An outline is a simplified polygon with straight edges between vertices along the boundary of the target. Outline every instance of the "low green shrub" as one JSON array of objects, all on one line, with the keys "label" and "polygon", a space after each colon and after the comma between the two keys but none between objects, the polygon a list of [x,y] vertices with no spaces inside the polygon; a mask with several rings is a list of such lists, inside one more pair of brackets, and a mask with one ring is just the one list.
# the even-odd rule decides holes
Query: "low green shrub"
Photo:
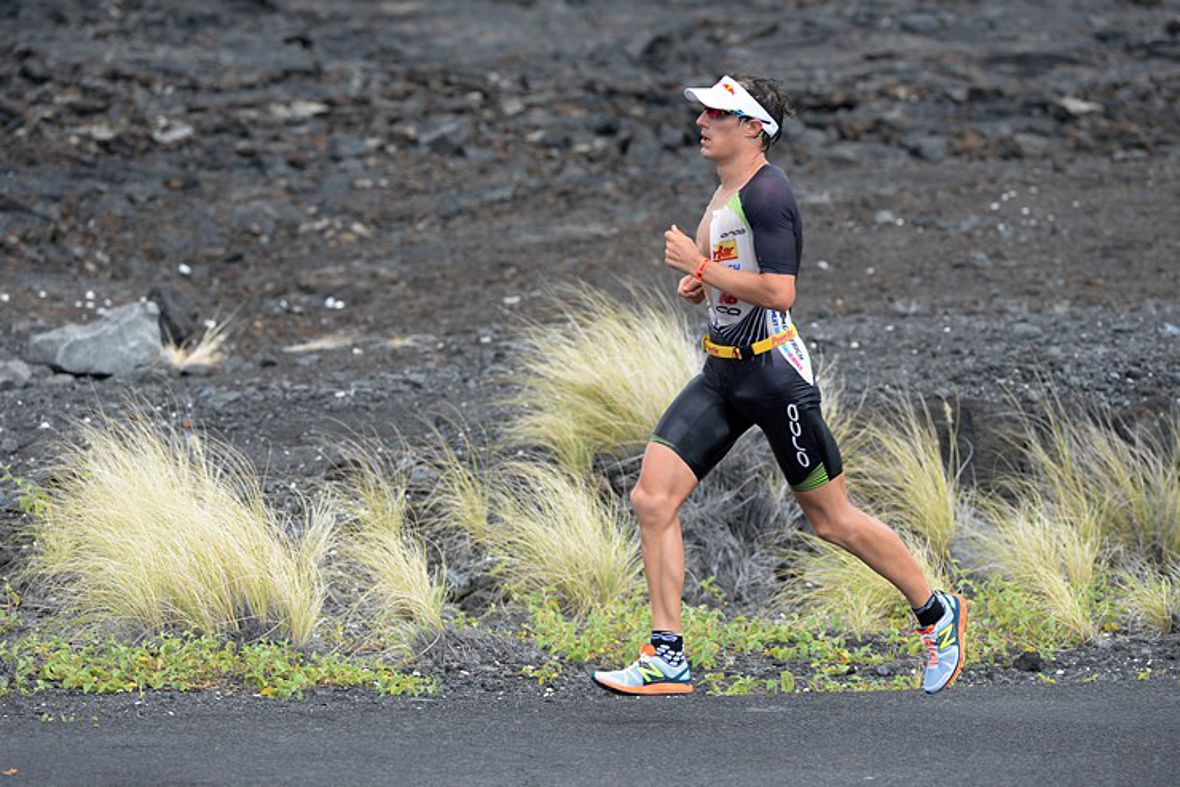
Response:
[{"label": "low green shrub", "polygon": [[0,694],[9,691],[28,693],[54,688],[102,694],[152,690],[246,689],[266,698],[301,698],[304,690],[317,687],[363,687],[385,695],[418,695],[436,692],[434,681],[414,674],[407,674],[377,662],[347,660],[333,655],[303,653],[282,642],[235,643],[209,635],[163,636],[132,645],[112,639],[77,644],[63,638],[42,638],[34,634],[15,641],[0,641]]}]

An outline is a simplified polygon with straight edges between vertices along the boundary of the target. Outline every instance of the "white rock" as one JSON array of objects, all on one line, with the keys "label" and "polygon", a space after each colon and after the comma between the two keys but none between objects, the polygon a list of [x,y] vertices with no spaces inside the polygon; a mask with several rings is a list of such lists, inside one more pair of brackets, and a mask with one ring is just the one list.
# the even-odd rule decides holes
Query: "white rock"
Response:
[{"label": "white rock", "polygon": [[302,120],[329,112],[329,107],[321,102],[305,100],[297,100],[287,104],[273,103],[269,105],[270,112],[275,116],[284,120]]},{"label": "white rock", "polygon": [[1065,96],[1058,100],[1058,104],[1075,116],[1079,116],[1095,112],[1102,110],[1102,105],[1098,103],[1087,101],[1070,96]]},{"label": "white rock", "polygon": [[192,136],[194,132],[193,127],[181,121],[171,120],[160,115],[156,120],[156,127],[151,134],[153,140],[162,145],[171,145],[182,141]]}]

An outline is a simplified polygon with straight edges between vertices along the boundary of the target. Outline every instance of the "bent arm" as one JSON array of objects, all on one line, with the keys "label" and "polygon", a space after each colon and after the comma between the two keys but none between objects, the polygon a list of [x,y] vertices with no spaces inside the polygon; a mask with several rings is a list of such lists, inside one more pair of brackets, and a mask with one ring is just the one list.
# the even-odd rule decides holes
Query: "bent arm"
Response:
[{"label": "bent arm", "polygon": [[786,312],[792,307],[795,299],[795,289],[796,275],[792,274],[735,270],[716,262],[709,262],[704,268],[702,276],[703,282],[739,299],[761,307]]}]

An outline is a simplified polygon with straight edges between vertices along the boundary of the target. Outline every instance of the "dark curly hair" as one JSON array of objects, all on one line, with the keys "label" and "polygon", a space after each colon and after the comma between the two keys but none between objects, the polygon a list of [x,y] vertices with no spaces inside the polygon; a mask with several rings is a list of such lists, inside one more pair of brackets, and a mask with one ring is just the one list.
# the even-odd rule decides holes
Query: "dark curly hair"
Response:
[{"label": "dark curly hair", "polygon": [[780,81],[774,79],[750,75],[734,75],[734,79],[745,88],[758,103],[766,109],[779,126],[778,131],[772,136],[763,130],[761,138],[762,150],[767,152],[782,136],[784,118],[796,116],[796,111]]}]

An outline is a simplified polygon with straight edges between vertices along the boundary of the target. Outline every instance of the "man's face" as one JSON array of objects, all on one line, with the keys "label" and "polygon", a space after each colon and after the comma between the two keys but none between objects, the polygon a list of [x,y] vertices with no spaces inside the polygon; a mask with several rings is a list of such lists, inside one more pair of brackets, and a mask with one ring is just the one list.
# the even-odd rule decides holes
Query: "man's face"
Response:
[{"label": "man's face", "polygon": [[740,117],[733,113],[706,108],[701,111],[696,120],[700,133],[700,151],[702,156],[711,161],[723,161],[732,158],[751,145],[760,146],[761,123],[755,119]]}]

